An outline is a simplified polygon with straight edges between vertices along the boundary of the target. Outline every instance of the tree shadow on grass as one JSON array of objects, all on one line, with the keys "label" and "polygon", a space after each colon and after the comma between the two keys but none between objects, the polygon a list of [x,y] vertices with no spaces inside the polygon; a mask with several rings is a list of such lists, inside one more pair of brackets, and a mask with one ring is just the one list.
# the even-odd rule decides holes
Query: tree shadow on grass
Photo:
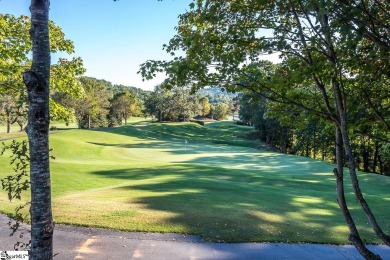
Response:
[{"label": "tree shadow on grass", "polygon": [[[290,178],[288,174],[282,174],[278,175],[248,171],[225,169],[219,169],[215,167],[198,167],[186,164],[177,165],[154,168],[124,169],[112,171],[100,171],[92,173],[101,177],[112,178],[119,178],[134,183],[111,189],[107,192],[132,194],[134,192],[144,194],[135,198],[128,198],[127,203],[129,208],[144,208],[157,212],[172,213],[171,217],[161,220],[156,229],[151,231],[161,231],[158,226],[168,225],[181,232],[200,235],[205,239],[211,241],[234,242],[265,241],[296,242],[309,242],[320,243],[324,241],[335,243],[346,243],[347,233],[335,199],[333,184],[326,181],[314,182],[310,180],[295,178]],[[141,214],[134,217],[149,219]],[[372,236],[368,235],[367,240],[372,241]]]},{"label": "tree shadow on grass", "polygon": [[[208,136],[207,132],[199,134],[199,129],[178,130],[173,126],[166,125],[155,129],[147,127],[133,127],[103,130],[113,133],[148,140],[134,144],[92,143],[96,145],[117,147],[123,149],[146,149],[157,149],[173,156],[175,164],[153,168],[121,169],[106,171],[97,171],[92,174],[108,178],[118,178],[135,183],[114,188],[110,191],[129,193],[138,192],[145,195],[128,199],[127,203],[130,208],[134,206],[160,212],[169,212],[171,216],[162,220],[160,224],[148,227],[148,231],[162,231],[162,226],[169,225],[179,232],[202,235],[206,240],[239,242],[246,241],[318,242],[345,243],[348,233],[338,208],[336,200],[334,178],[330,173],[333,166],[306,158],[252,150],[238,142],[235,151],[227,139],[232,137],[230,131],[219,131],[220,136]],[[358,205],[352,203],[351,210],[357,217],[362,235],[369,243],[375,241],[363,215],[358,209]],[[384,220],[385,213],[379,219],[389,227],[390,223]],[[347,194],[352,201],[352,190],[347,187]],[[189,140],[186,146],[184,140]],[[218,137],[222,137],[222,141]]]}]

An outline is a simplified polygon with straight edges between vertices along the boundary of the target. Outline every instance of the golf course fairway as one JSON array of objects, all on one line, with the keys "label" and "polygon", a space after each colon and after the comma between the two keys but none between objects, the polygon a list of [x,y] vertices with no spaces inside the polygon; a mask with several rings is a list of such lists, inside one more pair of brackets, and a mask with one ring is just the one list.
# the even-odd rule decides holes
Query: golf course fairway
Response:
[{"label": "golf course fairway", "polygon": [[[308,158],[256,149],[256,142],[239,138],[240,134],[253,129],[248,127],[235,125],[230,122],[221,122],[203,126],[192,123],[161,124],[142,123],[114,128],[105,128],[90,130],[73,129],[53,132],[50,137],[53,159],[51,163],[53,216],[56,223],[146,232],[171,232],[201,235],[205,240],[227,242],[303,242],[345,244],[349,233],[336,202],[335,181],[332,173],[333,165]],[[390,177],[358,172],[360,184],[365,196],[383,230],[390,234]],[[346,174],[346,194],[349,206],[364,241],[370,244],[379,243],[353,194]],[[1,212],[12,215],[15,208],[21,201],[9,202],[6,192],[2,190],[0,194]],[[0,157],[0,179],[14,172],[9,164],[9,152]],[[29,201],[29,195],[26,191],[22,197],[23,201]]]}]

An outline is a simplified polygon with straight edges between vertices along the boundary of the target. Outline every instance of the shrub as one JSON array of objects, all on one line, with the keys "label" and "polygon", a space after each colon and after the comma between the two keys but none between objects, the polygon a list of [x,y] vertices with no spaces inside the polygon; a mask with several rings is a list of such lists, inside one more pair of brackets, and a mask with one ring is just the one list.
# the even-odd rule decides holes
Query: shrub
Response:
[{"label": "shrub", "polygon": [[188,120],[191,122],[196,123],[200,125],[204,126],[204,121],[198,120]]}]

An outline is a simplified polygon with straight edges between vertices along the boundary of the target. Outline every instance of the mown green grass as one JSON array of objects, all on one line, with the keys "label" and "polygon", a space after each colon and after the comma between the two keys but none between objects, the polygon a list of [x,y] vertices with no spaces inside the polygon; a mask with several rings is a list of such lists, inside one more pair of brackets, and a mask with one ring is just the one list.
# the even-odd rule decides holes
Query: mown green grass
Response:
[{"label": "mown green grass", "polygon": [[[332,174],[333,165],[301,157],[257,150],[255,143],[236,137],[251,129],[226,122],[208,124],[204,127],[196,124],[152,124],[147,122],[124,127],[89,130],[66,130],[49,137],[56,159],[51,162],[54,218],[57,223],[61,223],[136,231],[175,232],[201,235],[206,240],[235,242],[268,241],[330,243],[347,243],[348,230],[341,216],[336,200],[334,178]],[[360,183],[368,201],[383,229],[390,234],[390,204],[390,178],[371,174],[359,173]],[[348,185],[347,194],[350,207],[365,241],[369,243],[378,243],[366,220]],[[15,204],[8,203],[3,191],[0,195],[1,211],[11,215]],[[1,178],[9,171],[5,158],[0,158]],[[28,200],[28,193],[23,197]]]}]

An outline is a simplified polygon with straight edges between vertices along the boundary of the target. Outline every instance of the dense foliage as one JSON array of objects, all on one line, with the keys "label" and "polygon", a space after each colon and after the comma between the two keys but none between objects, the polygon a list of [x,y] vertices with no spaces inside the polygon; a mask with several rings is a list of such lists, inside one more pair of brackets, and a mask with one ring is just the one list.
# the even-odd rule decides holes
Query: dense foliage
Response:
[{"label": "dense foliage", "polygon": [[[27,93],[23,85],[22,72],[26,70],[32,63],[30,54],[32,46],[30,38],[29,30],[31,22],[29,17],[25,16],[16,17],[8,14],[0,14],[0,114],[1,118],[7,126],[7,132],[11,132],[11,125],[17,122],[22,130],[27,120]],[[50,78],[51,91],[50,108],[50,119],[72,121],[73,117],[73,111],[68,107],[62,105],[56,101],[55,96],[60,95],[68,96],[74,98],[79,98],[84,94],[77,77],[84,73],[83,63],[81,58],[77,57],[70,60],[61,58],[56,63],[51,65]],[[53,53],[62,51],[70,54],[74,53],[74,49],[73,42],[67,39],[59,26],[49,20],[50,46],[50,51]]]}]

